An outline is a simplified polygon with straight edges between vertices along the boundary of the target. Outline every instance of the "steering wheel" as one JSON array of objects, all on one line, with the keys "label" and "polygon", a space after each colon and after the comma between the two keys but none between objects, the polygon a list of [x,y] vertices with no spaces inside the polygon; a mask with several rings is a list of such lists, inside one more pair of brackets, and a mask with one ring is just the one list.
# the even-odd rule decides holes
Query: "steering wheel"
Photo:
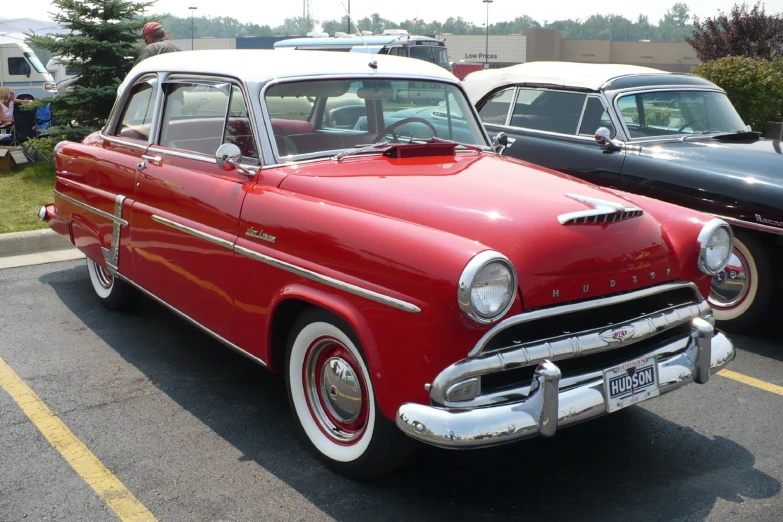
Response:
[{"label": "steering wheel", "polygon": [[709,126],[708,121],[707,123],[705,119],[698,119],[694,120],[687,120],[683,126],[679,128],[677,132],[681,132],[686,128],[690,126],[695,123],[704,123],[705,125],[705,129]]},{"label": "steering wheel", "polygon": [[439,137],[436,128],[427,120],[417,117],[408,117],[393,123],[385,128],[373,141],[378,141],[382,137],[388,133],[391,133],[394,142],[399,142],[399,138],[394,131],[397,128],[407,123],[419,123],[423,124],[431,129],[433,133],[433,137]]}]

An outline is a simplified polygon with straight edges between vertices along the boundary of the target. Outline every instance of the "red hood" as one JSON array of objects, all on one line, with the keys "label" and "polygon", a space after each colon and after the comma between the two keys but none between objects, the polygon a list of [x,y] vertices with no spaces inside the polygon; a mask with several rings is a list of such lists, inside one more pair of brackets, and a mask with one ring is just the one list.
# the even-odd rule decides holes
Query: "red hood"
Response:
[{"label": "red hood", "polygon": [[[486,154],[460,153],[452,157],[393,159],[380,156],[346,158],[342,161],[320,162],[292,167],[280,188],[440,230],[477,241],[477,251],[491,248],[509,257],[517,269],[526,307],[552,304],[552,292],[558,289],[559,301],[581,299],[650,285],[677,278],[677,261],[665,240],[660,223],[649,213],[613,224],[561,225],[558,215],[590,209],[588,205],[565,196],[570,193],[631,206],[631,202],[610,192],[567,176],[514,160]],[[528,297],[534,294],[538,296],[532,303]]]}]

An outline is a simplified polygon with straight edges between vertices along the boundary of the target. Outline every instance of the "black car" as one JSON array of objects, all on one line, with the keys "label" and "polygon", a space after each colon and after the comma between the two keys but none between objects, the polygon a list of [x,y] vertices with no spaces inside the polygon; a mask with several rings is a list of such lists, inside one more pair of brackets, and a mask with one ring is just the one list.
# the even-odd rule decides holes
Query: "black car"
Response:
[{"label": "black car", "polygon": [[734,254],[726,269],[715,275],[709,300],[722,327],[737,330],[756,325],[768,307],[779,281],[783,234],[783,148],[778,140],[766,140],[746,126],[721,88],[695,75],[669,73],[646,67],[558,62],[533,62],[515,66],[472,73],[463,82],[489,133],[506,146],[503,154],[549,167],[594,183],[640,194],[710,213],[733,224],[736,236]]}]

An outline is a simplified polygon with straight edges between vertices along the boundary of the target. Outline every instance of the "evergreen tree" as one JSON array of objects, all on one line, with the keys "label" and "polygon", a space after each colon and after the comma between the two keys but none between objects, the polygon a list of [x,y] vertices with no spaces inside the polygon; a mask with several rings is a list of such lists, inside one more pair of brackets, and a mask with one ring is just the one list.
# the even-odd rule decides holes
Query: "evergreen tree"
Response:
[{"label": "evergreen tree", "polygon": [[45,100],[52,105],[52,109],[59,127],[51,132],[72,140],[78,140],[103,126],[115,101],[118,85],[130,70],[140,51],[139,41],[144,20],[143,11],[155,3],[124,0],[52,0],[52,6],[57,11],[53,20],[70,32],[57,35],[28,35],[32,44],[63,57],[63,63],[83,66],[83,72],[75,83],[73,92]]}]

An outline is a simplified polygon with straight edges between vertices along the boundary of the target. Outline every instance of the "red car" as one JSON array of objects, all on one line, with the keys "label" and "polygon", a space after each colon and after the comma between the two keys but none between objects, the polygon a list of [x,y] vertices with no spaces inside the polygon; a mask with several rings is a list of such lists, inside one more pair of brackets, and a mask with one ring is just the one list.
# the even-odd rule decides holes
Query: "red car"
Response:
[{"label": "red car", "polygon": [[405,460],[414,440],[450,448],[484,447],[555,431],[673,390],[691,382],[704,383],[736,356],[731,340],[715,329],[707,296],[712,276],[724,268],[732,248],[732,231],[724,222],[671,204],[601,188],[496,153],[458,81],[441,67],[418,60],[352,53],[236,51],[207,51],[154,56],[134,68],[121,86],[115,108],[105,127],[79,143],[63,142],[57,146],[54,203],[42,208],[39,216],[86,254],[90,279],[99,301],[110,310],[124,307],[132,290],[148,295],[236,351],[285,376],[292,409],[306,441],[333,469],[356,478],[387,472]]}]

